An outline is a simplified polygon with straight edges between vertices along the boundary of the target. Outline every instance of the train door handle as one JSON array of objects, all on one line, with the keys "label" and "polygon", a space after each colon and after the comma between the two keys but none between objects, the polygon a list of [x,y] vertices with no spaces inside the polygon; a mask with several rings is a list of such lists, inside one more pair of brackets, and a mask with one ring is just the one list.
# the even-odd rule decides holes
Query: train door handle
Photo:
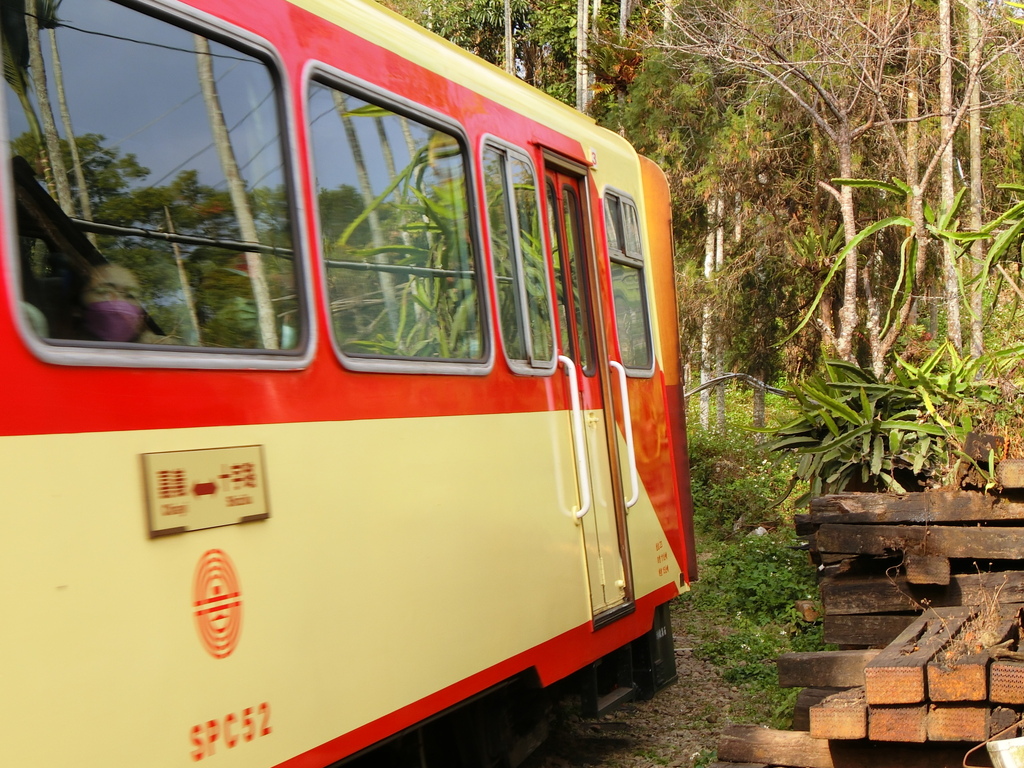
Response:
[{"label": "train door handle", "polygon": [[616,370],[618,377],[623,414],[623,420],[632,493],[631,497],[624,502],[627,509],[635,505],[639,498],[640,487],[639,483],[631,421],[630,406],[627,388],[627,380],[624,367],[618,361],[609,361],[610,366]]},{"label": "train door handle", "polygon": [[578,381],[575,362],[567,356],[561,355],[557,358],[565,369],[569,379],[569,384],[572,415],[572,437],[576,462],[576,474],[580,505],[579,509],[573,512],[576,519],[581,519],[589,512],[591,505],[590,476],[587,458],[583,416],[578,387]]}]

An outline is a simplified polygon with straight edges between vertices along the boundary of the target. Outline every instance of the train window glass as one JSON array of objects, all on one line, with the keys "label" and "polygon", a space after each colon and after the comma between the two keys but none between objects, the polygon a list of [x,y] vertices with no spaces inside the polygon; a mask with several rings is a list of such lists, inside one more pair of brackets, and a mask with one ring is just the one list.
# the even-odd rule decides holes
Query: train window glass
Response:
[{"label": "train window glass", "polygon": [[303,334],[276,80],[265,62],[248,52],[107,0],[62,0],[58,14],[4,13],[4,54],[11,76],[6,78],[7,158],[13,168],[24,307],[30,326],[54,345],[84,346],[159,344],[182,350],[295,350]]},{"label": "train window glass", "polygon": [[652,341],[644,277],[644,263],[637,212],[633,200],[608,191],[605,196],[605,216],[616,322],[622,364],[630,373],[650,373],[653,369]]},{"label": "train window glass", "polygon": [[577,195],[571,187],[565,186],[562,191],[563,199],[566,267],[570,277],[571,294],[576,332],[576,339],[580,365],[586,375],[592,375],[590,327],[584,303],[586,295],[584,268],[583,235],[580,204]]},{"label": "train window glass", "polygon": [[334,336],[341,351],[348,356],[405,359],[483,361],[486,351],[472,238],[464,144],[445,130],[318,82],[312,82],[308,98],[323,256]]},{"label": "train window glass", "polygon": [[554,361],[554,344],[551,301],[544,257],[536,176],[532,166],[524,157],[506,148],[488,145],[483,152],[486,197],[492,257],[497,284],[498,312],[506,353],[514,368],[519,360],[535,368],[552,369]]},{"label": "train window glass", "polygon": [[562,233],[558,225],[557,213],[559,208],[554,185],[548,182],[547,186],[548,212],[548,223],[552,254],[552,260],[555,277],[556,301],[559,325],[560,342],[563,353],[575,357],[575,353],[571,344],[570,338],[569,301],[568,297],[571,292],[568,287],[566,270],[563,266],[562,254],[564,249]]},{"label": "train window glass", "polygon": [[623,250],[621,231],[621,210],[618,198],[612,195],[606,195],[605,200],[605,213],[606,233],[609,252],[619,251]]}]

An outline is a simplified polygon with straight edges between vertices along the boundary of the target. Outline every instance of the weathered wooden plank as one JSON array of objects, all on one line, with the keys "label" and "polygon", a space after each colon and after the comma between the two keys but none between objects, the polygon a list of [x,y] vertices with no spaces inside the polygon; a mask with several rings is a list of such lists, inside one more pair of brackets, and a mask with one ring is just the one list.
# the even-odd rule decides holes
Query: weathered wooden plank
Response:
[{"label": "weathered wooden plank", "polygon": [[943,607],[962,605],[984,605],[994,597],[1001,603],[1024,603],[1024,571],[1007,571],[994,573],[952,574],[949,585],[911,585],[904,576],[880,574],[868,577],[842,575],[824,577],[819,584],[819,591],[826,615],[870,613],[890,613],[899,611],[918,610],[924,605]]},{"label": "weathered wooden plank", "polygon": [[927,740],[935,741],[959,742],[963,741],[982,742],[989,738],[989,706],[982,704],[933,704],[929,708],[927,719]]},{"label": "weathered wooden plank", "polygon": [[1024,527],[968,527],[893,525],[855,525],[825,524],[820,526],[816,537],[818,549],[822,552],[881,555],[896,551],[911,552],[951,558],[979,558],[987,560],[1024,560]]},{"label": "weathered wooden plank", "polygon": [[[969,608],[933,610],[917,620],[905,630],[887,647],[876,655],[865,667],[865,688],[868,703],[872,705],[893,704],[916,704],[926,701],[926,665],[959,630],[972,614]],[[921,733],[925,729],[922,720]],[[892,740],[914,740],[901,738]]]},{"label": "weathered wooden plank", "polygon": [[823,620],[823,634],[824,642],[837,645],[850,646],[881,647],[889,644],[908,626],[919,617],[915,614],[882,614],[866,615],[845,614],[841,615],[826,615]]},{"label": "weathered wooden plank", "polygon": [[809,733],[801,731],[780,731],[754,726],[730,725],[724,729],[719,741],[717,755],[721,761],[764,763],[769,765],[788,766],[799,768],[835,768],[827,741],[811,738]]},{"label": "weathered wooden plank", "polygon": [[809,713],[809,733],[813,738],[822,739],[847,740],[864,739],[868,734],[868,707],[863,686],[829,696],[811,707]]},{"label": "weathered wooden plank", "polygon": [[904,566],[905,573],[908,583],[919,585],[949,585],[951,577],[951,568],[949,558],[908,552],[905,557]]},{"label": "weathered wooden plank", "polygon": [[724,730],[718,745],[718,760],[725,764],[725,768],[734,768],[730,763],[749,763],[792,768],[961,768],[965,750],[962,746],[952,747],[944,745],[916,744],[907,746],[891,743],[873,743],[869,741],[829,741],[811,738],[808,732],[775,731],[757,726],[731,725]]},{"label": "weathered wooden plank", "polygon": [[780,687],[825,687],[848,688],[864,685],[864,666],[877,655],[878,650],[854,650],[852,651],[826,651],[782,654],[776,661]]},{"label": "weathered wooden plank", "polygon": [[840,692],[845,689],[831,687],[823,688],[810,687],[802,689],[798,694],[794,709],[791,730],[809,731],[810,727],[810,707],[820,702],[829,696]]},{"label": "weathered wooden plank", "polygon": [[914,705],[883,705],[870,707],[868,718],[868,734],[871,741],[888,742],[922,743],[927,740],[927,722],[928,704],[916,704]]},{"label": "weathered wooden plank", "polygon": [[928,523],[950,523],[1024,519],[1024,502],[999,498],[976,492],[926,492],[903,495],[859,493],[837,494],[818,497],[812,500],[810,506],[810,523],[819,525],[829,523],[861,524]]}]

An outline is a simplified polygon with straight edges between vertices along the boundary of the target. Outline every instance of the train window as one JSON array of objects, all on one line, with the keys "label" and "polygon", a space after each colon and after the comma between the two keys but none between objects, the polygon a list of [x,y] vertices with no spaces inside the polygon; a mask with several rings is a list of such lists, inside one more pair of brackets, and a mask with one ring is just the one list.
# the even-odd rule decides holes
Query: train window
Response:
[{"label": "train window", "polygon": [[263,57],[108,0],[63,0],[55,16],[55,4],[38,3],[39,11],[4,13],[4,59],[10,63],[6,80],[7,151],[13,174],[23,307],[31,327],[53,347],[160,346],[167,351],[298,350],[304,334],[293,241],[293,225],[275,77]]},{"label": "train window", "polygon": [[308,98],[323,258],[334,338],[342,353],[349,358],[483,362],[487,353],[481,311],[468,192],[468,173],[464,143],[449,130],[319,82],[310,83]]},{"label": "train window", "polygon": [[651,333],[644,277],[644,263],[637,210],[632,200],[625,196],[610,191],[605,194],[604,202],[606,231],[611,268],[616,323],[622,364],[630,373],[643,375],[653,372],[653,358]]},{"label": "train window", "polygon": [[553,370],[555,353],[552,308],[541,231],[541,221],[536,174],[527,157],[510,148],[489,144],[484,148],[484,177],[492,259],[497,283],[498,313],[506,354],[513,368],[522,371],[524,362],[529,369]]}]

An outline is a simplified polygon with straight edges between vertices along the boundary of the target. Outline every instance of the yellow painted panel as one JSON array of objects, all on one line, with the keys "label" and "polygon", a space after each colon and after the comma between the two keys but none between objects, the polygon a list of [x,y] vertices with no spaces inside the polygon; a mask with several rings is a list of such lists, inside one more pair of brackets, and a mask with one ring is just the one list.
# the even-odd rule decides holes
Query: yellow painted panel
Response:
[{"label": "yellow painted panel", "polygon": [[[0,610],[6,618],[0,638],[0,717],[5,724],[0,760],[3,765],[176,766],[193,764],[191,731],[221,730],[214,747],[218,765],[272,765],[589,621],[590,613],[581,532],[570,511],[576,498],[568,425],[565,412],[555,413],[0,438],[0,457],[7,479],[0,523],[6,554],[0,561]],[[263,445],[271,515],[270,519],[149,539],[141,454],[229,446]],[[237,645],[225,659],[206,651],[195,626],[193,580],[197,565],[210,549],[227,554],[238,576],[242,622]],[[245,743],[238,730],[248,707],[255,717],[266,702],[271,732]],[[656,519],[644,498],[629,518],[635,548],[653,535],[642,531]],[[238,739],[234,748],[224,746],[229,732]]]}]

